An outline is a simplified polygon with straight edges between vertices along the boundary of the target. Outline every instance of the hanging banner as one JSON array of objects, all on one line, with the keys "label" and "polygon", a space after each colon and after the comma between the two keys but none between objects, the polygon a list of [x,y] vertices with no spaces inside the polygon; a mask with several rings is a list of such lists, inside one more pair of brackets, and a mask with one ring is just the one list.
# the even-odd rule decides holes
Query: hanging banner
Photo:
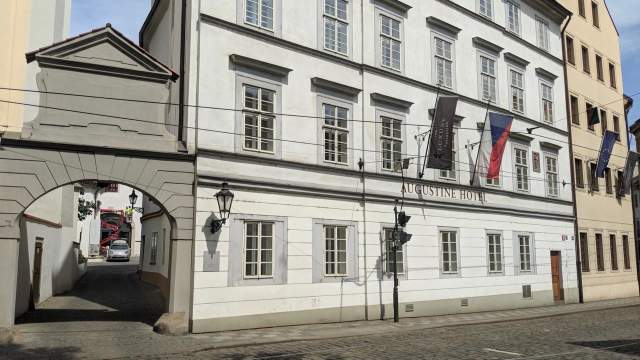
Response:
[{"label": "hanging banner", "polygon": [[445,170],[452,170],[453,140],[453,128],[458,98],[457,96],[440,96],[438,99],[432,123],[428,153],[427,166],[429,168]]},{"label": "hanging banner", "polygon": [[596,170],[596,176],[600,178],[605,177],[605,171],[608,165],[609,160],[617,137],[617,133],[613,132],[607,129],[603,138],[599,155]]},{"label": "hanging banner", "polygon": [[479,169],[479,175],[488,179],[499,179],[502,159],[504,151],[510,132],[513,120],[512,116],[505,115],[491,112],[485,124],[481,138],[478,161]]},{"label": "hanging banner", "polygon": [[629,150],[623,174],[623,175],[618,188],[618,196],[622,197],[630,193],[631,186],[634,172],[638,159],[638,153]]}]

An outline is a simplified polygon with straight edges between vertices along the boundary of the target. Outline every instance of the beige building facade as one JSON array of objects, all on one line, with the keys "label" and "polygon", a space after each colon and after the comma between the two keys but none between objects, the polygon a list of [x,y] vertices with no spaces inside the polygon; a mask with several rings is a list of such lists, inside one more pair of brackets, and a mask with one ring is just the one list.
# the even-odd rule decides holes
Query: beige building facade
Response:
[{"label": "beige building facade", "polygon": [[[638,296],[638,280],[636,275],[633,225],[632,202],[630,196],[617,196],[618,180],[622,175],[628,150],[627,132],[624,108],[619,35],[604,0],[560,0],[559,2],[573,13],[565,33],[565,56],[568,90],[567,98],[572,142],[572,162],[577,222],[577,239],[579,244],[583,294],[584,301]],[[594,176],[599,150],[606,129],[619,133],[604,179]],[[588,115],[592,107],[597,107],[601,122],[592,126],[588,126]]]},{"label": "beige building facade", "polygon": [[5,88],[36,90],[36,64],[27,64],[25,53],[61,40],[68,36],[71,10],[71,0],[3,0],[0,6],[0,44],[4,44],[9,51],[0,52],[0,88],[0,99],[12,102],[0,102],[0,133],[7,132],[19,132],[24,122],[31,120],[37,113],[37,109],[26,107],[20,103],[38,103],[39,95],[20,91],[10,91]]}]

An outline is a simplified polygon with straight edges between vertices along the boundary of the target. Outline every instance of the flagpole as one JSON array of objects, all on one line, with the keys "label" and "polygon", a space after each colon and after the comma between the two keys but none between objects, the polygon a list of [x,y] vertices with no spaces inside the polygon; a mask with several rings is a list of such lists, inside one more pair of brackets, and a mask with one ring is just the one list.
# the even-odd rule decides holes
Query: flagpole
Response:
[{"label": "flagpole", "polygon": [[478,152],[476,156],[476,161],[475,161],[473,173],[470,181],[470,185],[473,186],[476,175],[479,156],[482,145],[482,137],[486,127],[486,122],[488,117],[488,113],[491,101],[490,98],[487,102],[483,129],[481,133],[481,136],[479,144]]},{"label": "flagpole", "polygon": [[426,168],[426,163],[428,159],[428,152],[429,150],[431,137],[433,136],[433,121],[435,118],[437,111],[439,94],[441,89],[441,82],[438,82],[436,95],[434,107],[434,112],[432,120],[431,132],[428,139],[426,148],[425,149],[425,155],[424,160],[422,166],[422,170],[419,175],[419,178],[422,178],[424,176],[425,166]]}]

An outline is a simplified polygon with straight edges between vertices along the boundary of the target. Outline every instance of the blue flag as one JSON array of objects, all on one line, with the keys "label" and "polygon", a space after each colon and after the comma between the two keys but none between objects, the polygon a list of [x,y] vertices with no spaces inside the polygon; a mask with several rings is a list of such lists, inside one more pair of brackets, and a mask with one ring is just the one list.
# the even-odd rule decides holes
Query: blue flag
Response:
[{"label": "blue flag", "polygon": [[604,177],[605,173],[605,169],[607,168],[610,157],[617,137],[616,133],[608,130],[607,129],[603,138],[600,151],[596,169],[596,177]]}]

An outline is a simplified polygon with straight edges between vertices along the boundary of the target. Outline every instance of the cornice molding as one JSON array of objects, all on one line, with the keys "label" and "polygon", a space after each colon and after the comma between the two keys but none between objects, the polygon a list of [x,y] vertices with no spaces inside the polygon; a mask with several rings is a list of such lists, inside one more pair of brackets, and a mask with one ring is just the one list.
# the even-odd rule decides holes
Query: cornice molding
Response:
[{"label": "cornice molding", "polygon": [[426,18],[426,20],[428,25],[445,31],[455,36],[461,31],[461,28],[459,28],[445,21],[433,16],[430,16]]},{"label": "cornice molding", "polygon": [[558,77],[558,76],[540,67],[537,67],[535,70],[538,75],[546,78],[550,80],[555,81]]},{"label": "cornice molding", "polygon": [[230,61],[234,64],[240,66],[253,69],[283,78],[288,76],[292,69],[273,64],[259,60],[236,54],[233,54],[229,56]]},{"label": "cornice molding", "polygon": [[311,83],[316,87],[336,92],[352,97],[357,96],[363,90],[345,85],[318,77],[311,78]]},{"label": "cornice molding", "polygon": [[492,52],[499,54],[503,49],[502,47],[478,36],[472,38],[472,41],[476,46],[481,47]]},{"label": "cornice molding", "polygon": [[378,93],[371,93],[370,95],[372,100],[377,103],[385,104],[390,105],[394,107],[405,109],[409,109],[413,104],[413,102],[395,98],[393,97]]},{"label": "cornice molding", "polygon": [[530,64],[530,62],[510,52],[505,52],[503,55],[506,61],[508,61],[525,68]]},{"label": "cornice molding", "polygon": [[377,4],[378,3],[383,4],[389,7],[401,12],[405,14],[412,8],[411,6],[401,1],[397,0],[375,0]]}]

